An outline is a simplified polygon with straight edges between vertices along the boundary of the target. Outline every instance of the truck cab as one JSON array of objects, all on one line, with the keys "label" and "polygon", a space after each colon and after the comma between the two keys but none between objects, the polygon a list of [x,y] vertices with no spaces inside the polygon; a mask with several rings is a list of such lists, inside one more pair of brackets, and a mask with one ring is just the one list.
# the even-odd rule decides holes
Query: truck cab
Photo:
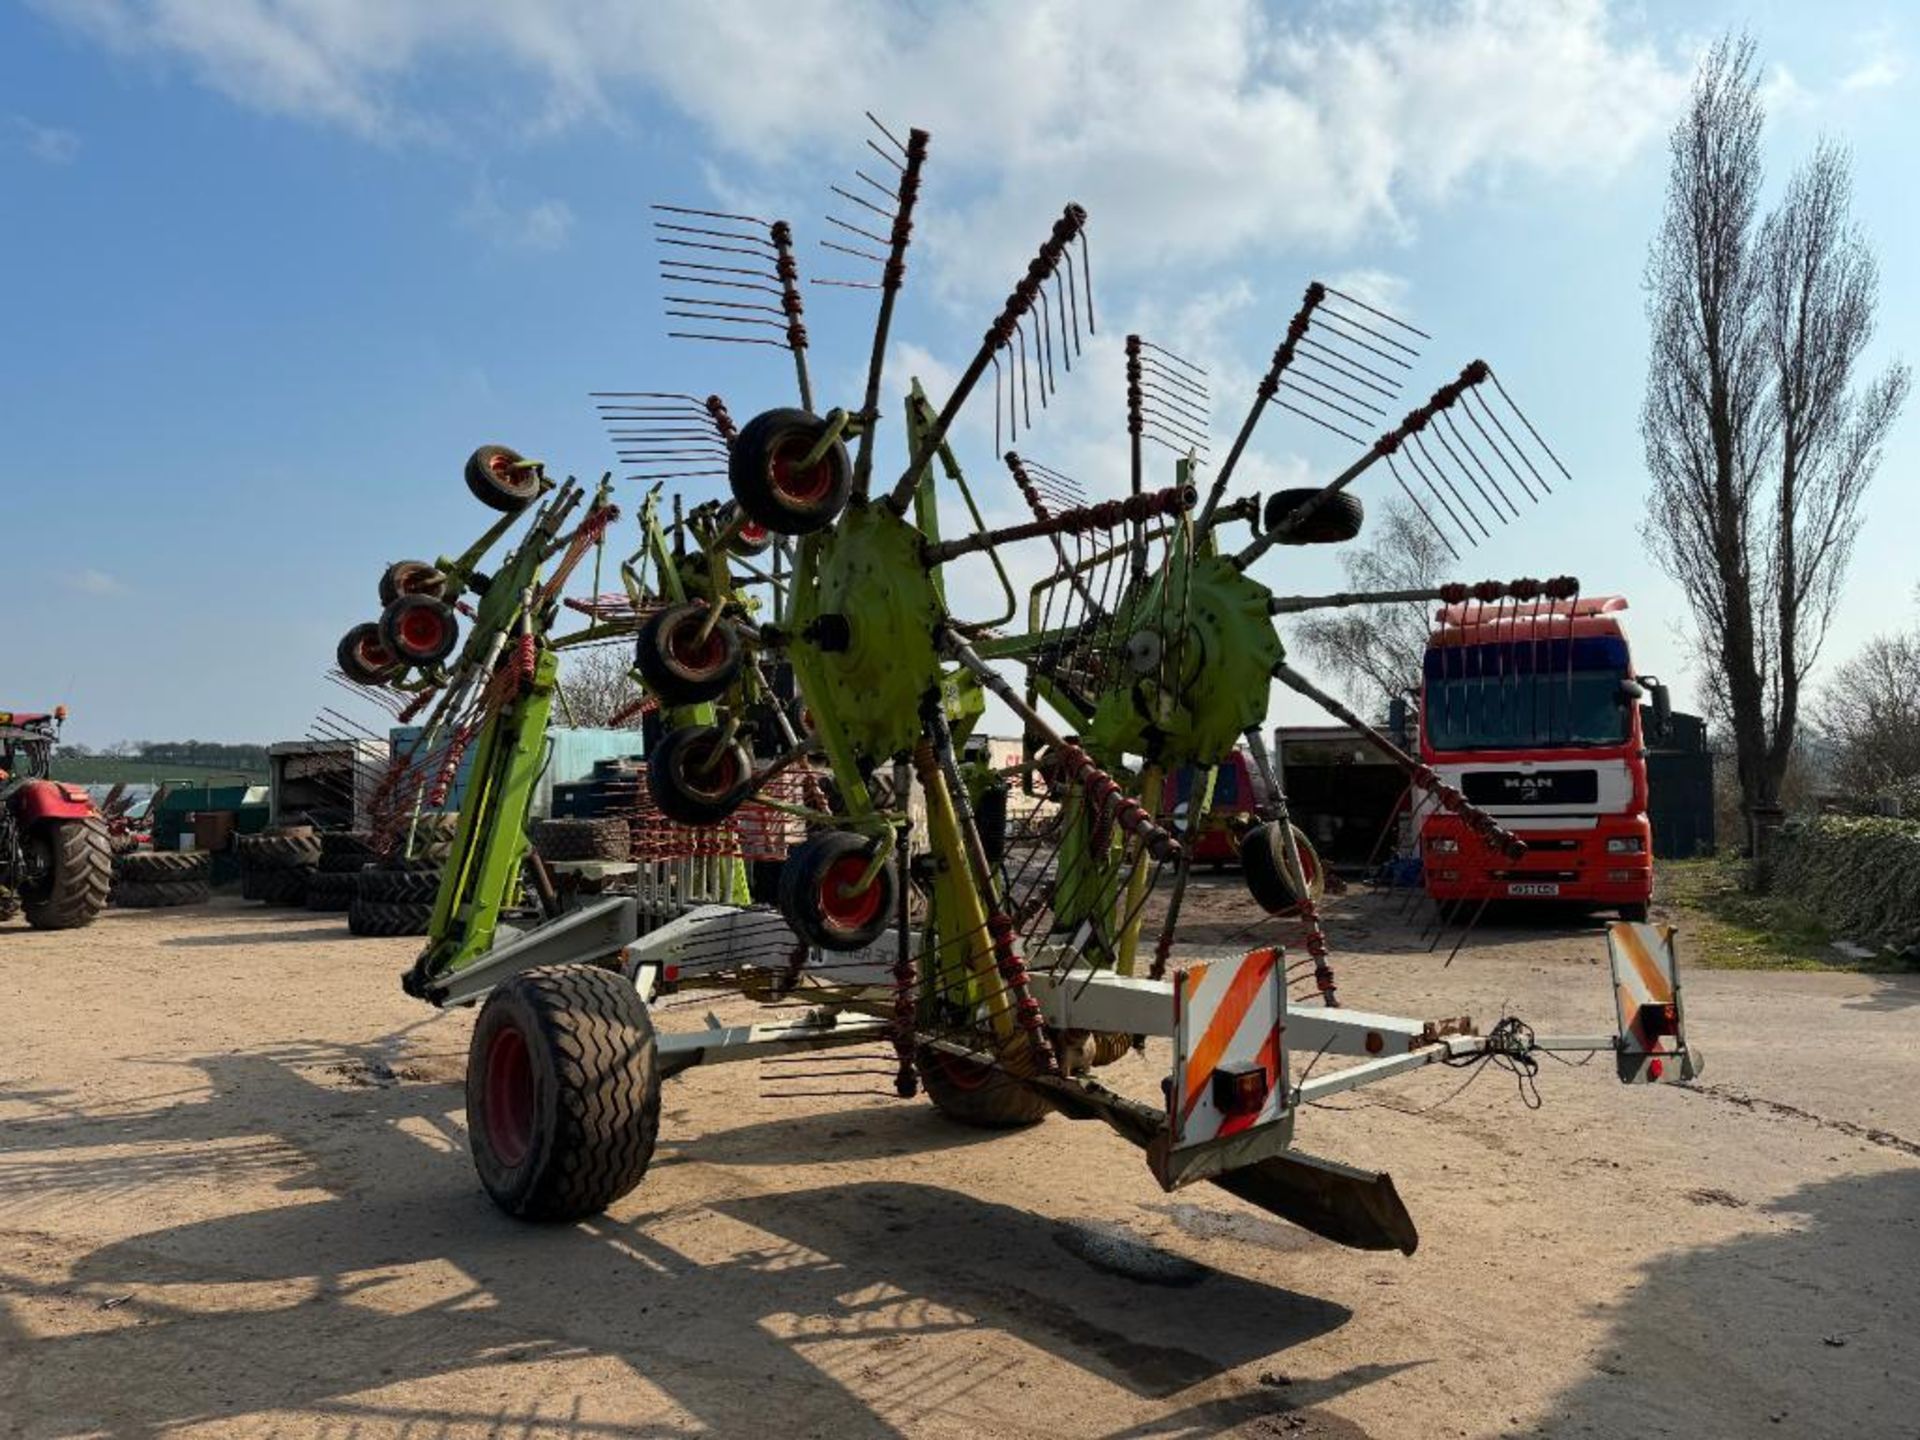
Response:
[{"label": "truck cab", "polygon": [[1418,830],[1425,888],[1439,902],[1562,901],[1617,909],[1624,919],[1644,921],[1653,890],[1643,699],[1652,698],[1654,715],[1666,714],[1666,688],[1636,674],[1620,616],[1629,606],[1621,596],[1601,596],[1554,602],[1450,605],[1439,611],[1425,651],[1420,714],[1420,756],[1437,774],[1527,843],[1526,855],[1514,861],[1482,844],[1462,821],[1435,809],[1421,815]]}]

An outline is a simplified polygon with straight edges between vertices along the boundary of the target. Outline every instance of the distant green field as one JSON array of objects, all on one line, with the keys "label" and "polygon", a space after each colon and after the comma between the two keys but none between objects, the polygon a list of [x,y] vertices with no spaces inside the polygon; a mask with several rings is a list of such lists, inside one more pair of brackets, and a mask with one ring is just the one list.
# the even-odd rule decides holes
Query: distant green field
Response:
[{"label": "distant green field", "polygon": [[243,779],[250,784],[266,784],[267,776],[263,770],[250,771],[227,767],[197,767],[173,762],[113,757],[77,757],[55,756],[52,778],[78,784],[157,784],[163,781],[198,783],[237,783]]}]

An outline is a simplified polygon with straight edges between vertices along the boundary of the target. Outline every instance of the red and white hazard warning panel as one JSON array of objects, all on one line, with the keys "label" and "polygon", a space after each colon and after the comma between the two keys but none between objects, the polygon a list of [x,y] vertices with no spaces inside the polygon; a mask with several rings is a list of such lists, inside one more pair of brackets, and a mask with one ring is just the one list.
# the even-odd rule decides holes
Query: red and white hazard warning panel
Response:
[{"label": "red and white hazard warning panel", "polygon": [[1616,922],[1608,928],[1608,947],[1616,1005],[1618,1074],[1624,1083],[1692,1080],[1704,1068],[1700,1057],[1687,1046],[1681,990],[1678,974],[1674,927],[1664,924]]},{"label": "red and white hazard warning panel", "polygon": [[1287,1147],[1292,1121],[1283,1040],[1286,1017],[1285,965],[1280,950],[1271,947],[1255,950],[1239,960],[1193,965],[1177,977],[1174,996],[1173,1065],[1167,1088],[1167,1142],[1153,1158],[1159,1179],[1170,1188]]}]

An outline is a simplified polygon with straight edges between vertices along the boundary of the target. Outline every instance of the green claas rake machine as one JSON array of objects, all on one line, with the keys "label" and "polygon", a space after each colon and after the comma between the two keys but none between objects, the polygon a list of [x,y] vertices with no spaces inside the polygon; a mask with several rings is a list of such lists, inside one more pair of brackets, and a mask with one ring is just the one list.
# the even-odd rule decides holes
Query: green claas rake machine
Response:
[{"label": "green claas rake machine", "polygon": [[[1682,1080],[1700,1066],[1688,1044],[1670,931],[1618,925],[1610,938],[1615,1007],[1606,1033],[1547,1038],[1509,1017],[1481,1034],[1469,1022],[1377,1014],[1348,1004],[1321,913],[1322,867],[1287,806],[1260,733],[1277,685],[1310,698],[1386,752],[1414,790],[1511,854],[1525,845],[1299,671],[1286,655],[1279,618],[1334,606],[1473,602],[1552,614],[1578,591],[1572,579],[1463,583],[1384,594],[1282,595],[1256,576],[1301,546],[1350,542],[1365,520],[1355,481],[1384,473],[1452,554],[1547,494],[1564,470],[1485,363],[1472,362],[1394,423],[1389,414],[1428,336],[1320,283],[1307,288],[1223,460],[1209,458],[1207,377],[1194,364],[1135,335],[1125,339],[1127,493],[1088,502],[1074,481],[1020,449],[1069,372],[1098,362],[1085,211],[1064,208],[945,397],[903,386],[893,465],[883,469],[885,363],[929,142],[880,129],[870,148],[889,169],[839,194],[865,212],[829,247],[869,262],[877,310],[863,392],[841,407],[816,402],[790,225],[713,211],[660,206],[661,268],[684,336],[787,349],[798,395],[737,425],[721,399],[669,391],[597,393],[610,436],[640,489],[638,546],[602,593],[603,555],[620,519],[611,475],[590,490],[498,445],[474,453],[466,484],[503,518],[458,558],[393,565],[381,582],[382,615],[341,640],[342,676],[392,693],[425,723],[394,794],[432,800],[464,758],[471,766],[426,945],[404,979],[409,992],[438,1006],[480,1004],[466,1079],[472,1150],[484,1188],[509,1213],[554,1220],[594,1214],[640,1183],[656,1142],[662,1080],[691,1066],[841,1047],[885,1047],[894,1090],[966,1124],[1010,1128],[1058,1115],[1102,1121],[1140,1148],[1165,1188],[1207,1181],[1341,1244],[1413,1251],[1417,1233],[1390,1180],[1296,1148],[1295,1119],[1313,1101],[1425,1066],[1495,1064],[1531,1073],[1539,1051],[1610,1050],[1623,1080]],[[630,645],[647,753],[632,810],[630,883],[564,896],[527,833],[565,650]],[[1195,817],[1238,745],[1261,771],[1267,797],[1238,840],[1259,942],[1238,955],[1182,953],[1190,854],[1170,800],[1178,789]],[[1260,497],[1233,486],[1257,424],[1275,406],[1357,444],[1360,457],[1324,484]],[[1030,517],[996,526],[959,457],[954,424],[992,380],[996,459]],[[656,1032],[652,1010],[670,990],[732,989],[780,1011],[761,1024]],[[1158,1094],[1142,1098],[1098,1076],[1137,1052],[1169,1060]],[[1023,753],[1009,773],[981,758],[991,706],[1020,725]],[[749,885],[747,831],[779,834],[777,882]],[[564,594],[591,556],[592,594]],[[1158,450],[1171,455],[1164,485],[1147,480]]]}]

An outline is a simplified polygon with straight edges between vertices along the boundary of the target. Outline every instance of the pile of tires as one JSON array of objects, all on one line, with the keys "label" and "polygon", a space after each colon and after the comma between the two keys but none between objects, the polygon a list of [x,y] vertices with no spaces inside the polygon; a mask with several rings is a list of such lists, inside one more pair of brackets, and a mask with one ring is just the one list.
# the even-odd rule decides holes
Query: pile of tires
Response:
[{"label": "pile of tires", "polygon": [[209,899],[210,875],[209,857],[205,852],[135,851],[117,856],[114,862],[114,880],[110,895],[110,904],[126,908],[160,908],[204,903]]},{"label": "pile of tires", "polygon": [[304,905],[311,877],[317,872],[321,852],[319,835],[310,827],[300,826],[271,830],[255,835],[236,836],[233,850],[240,866],[242,899],[286,906]]},{"label": "pile of tires", "polygon": [[440,882],[442,859],[390,857],[365,866],[358,872],[355,891],[348,908],[348,924],[351,934],[370,937],[421,936],[427,934]]},{"label": "pile of tires", "polygon": [[629,823],[624,817],[549,819],[537,821],[532,828],[531,839],[534,850],[544,859],[551,862],[590,861],[628,861],[631,857],[631,832]]},{"label": "pile of tires", "polygon": [[347,913],[357,893],[359,871],[377,858],[375,839],[370,832],[346,830],[324,831],[319,835],[319,856],[315,870],[308,879],[304,905],[310,912]]}]

